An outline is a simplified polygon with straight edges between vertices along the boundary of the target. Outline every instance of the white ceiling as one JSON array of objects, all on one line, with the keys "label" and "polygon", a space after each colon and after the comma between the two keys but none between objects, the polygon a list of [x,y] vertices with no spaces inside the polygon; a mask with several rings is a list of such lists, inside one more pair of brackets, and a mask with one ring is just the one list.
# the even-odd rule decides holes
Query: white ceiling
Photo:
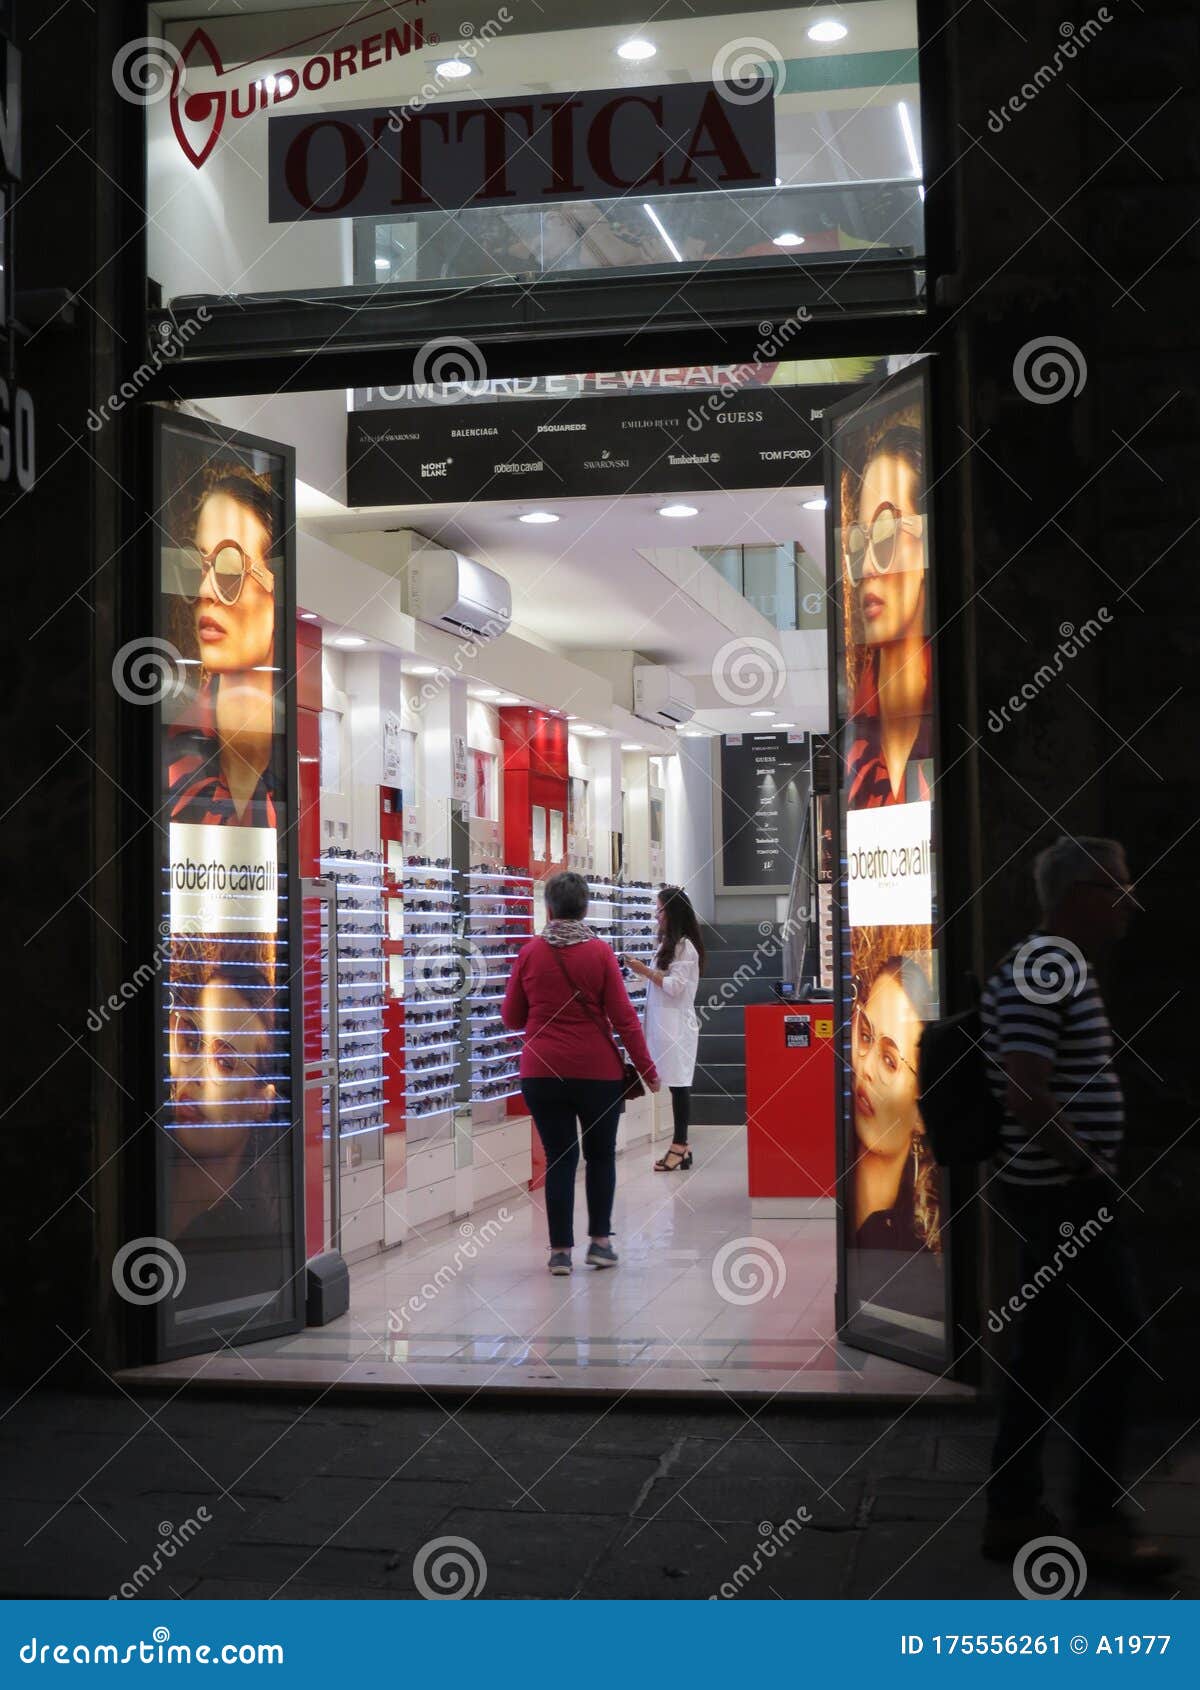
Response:
[{"label": "white ceiling", "polygon": [[[678,497],[698,508],[698,516],[678,521],[657,515],[665,495],[490,502],[461,506],[395,506],[384,509],[340,511],[327,500],[298,497],[302,526],[337,546],[339,534],[410,528],[448,548],[466,553],[500,572],[512,586],[514,623],[564,651],[590,649],[634,650],[685,670],[705,670],[730,630],[713,595],[681,590],[642,554],[667,548],[800,541],[818,561],[824,554],[823,516],[802,509],[802,501],[819,493],[819,488],[697,493]],[[555,512],[561,521],[539,527],[522,524],[517,517],[533,508]]]}]

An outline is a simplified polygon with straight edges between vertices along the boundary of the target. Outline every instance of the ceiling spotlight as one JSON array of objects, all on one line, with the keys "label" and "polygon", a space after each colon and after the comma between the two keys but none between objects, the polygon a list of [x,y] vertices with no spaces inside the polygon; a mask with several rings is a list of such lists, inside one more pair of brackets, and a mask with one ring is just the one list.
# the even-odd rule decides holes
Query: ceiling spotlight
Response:
[{"label": "ceiling spotlight", "polygon": [[318,620],[317,613],[302,610],[299,614],[299,619],[306,621],[314,621]]},{"label": "ceiling spotlight", "polygon": [[688,518],[698,514],[698,508],[684,503],[672,503],[659,508],[657,515],[668,518]]},{"label": "ceiling spotlight", "polygon": [[807,29],[806,33],[809,40],[819,44],[830,44],[843,40],[848,34],[847,26],[834,19],[826,19],[813,24]]},{"label": "ceiling spotlight", "polygon": [[514,695],[501,693],[496,696],[493,701],[498,707],[508,707],[520,705],[521,699]]},{"label": "ceiling spotlight", "polygon": [[643,61],[655,56],[657,49],[654,44],[642,38],[634,38],[620,44],[616,50],[618,55],[625,60],[635,62]]},{"label": "ceiling spotlight", "polygon": [[773,710],[761,709],[759,710],[753,710],[749,712],[751,717],[760,718],[770,718],[774,716]]},{"label": "ceiling spotlight", "polygon": [[813,511],[824,511],[827,507],[827,499],[823,496],[818,496],[803,501],[802,509]]},{"label": "ceiling spotlight", "polygon": [[387,257],[381,256],[377,256],[374,261],[375,268],[379,270],[391,269],[391,261]]},{"label": "ceiling spotlight", "polygon": [[448,80],[459,80],[471,75],[471,66],[467,61],[455,58],[439,62],[435,67],[436,74]]},{"label": "ceiling spotlight", "polygon": [[409,672],[414,675],[423,676],[429,676],[438,674],[439,670],[436,665],[426,664],[415,664],[410,666]]},{"label": "ceiling spotlight", "polygon": [[640,743],[622,742],[621,749],[624,752],[639,752],[645,749]]},{"label": "ceiling spotlight", "polygon": [[793,722],[776,722],[775,725],[778,729],[796,729],[797,724]]},{"label": "ceiling spotlight", "polygon": [[773,244],[781,248],[793,248],[804,244],[804,237],[793,231],[785,231],[773,238]]},{"label": "ceiling spotlight", "polygon": [[333,645],[344,648],[358,648],[366,645],[366,640],[359,636],[346,634],[334,637]]},{"label": "ceiling spotlight", "polygon": [[558,514],[539,510],[521,514],[518,519],[520,522],[532,525],[552,524],[561,520]]},{"label": "ceiling spotlight", "polygon": [[708,736],[700,730],[691,729],[680,729],[680,737],[693,738],[703,738]]},{"label": "ceiling spotlight", "polygon": [[474,695],[477,699],[493,701],[502,698],[504,695],[501,690],[497,688],[479,688]]}]

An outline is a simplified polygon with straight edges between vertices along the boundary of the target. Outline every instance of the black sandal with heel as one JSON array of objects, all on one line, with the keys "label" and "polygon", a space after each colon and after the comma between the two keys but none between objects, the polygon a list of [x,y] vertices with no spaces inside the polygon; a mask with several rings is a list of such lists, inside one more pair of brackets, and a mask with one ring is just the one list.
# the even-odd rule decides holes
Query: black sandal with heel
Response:
[{"label": "black sandal with heel", "polygon": [[693,1156],[690,1150],[682,1152],[674,1149],[669,1149],[662,1158],[654,1163],[654,1171],[689,1171],[693,1165]]}]

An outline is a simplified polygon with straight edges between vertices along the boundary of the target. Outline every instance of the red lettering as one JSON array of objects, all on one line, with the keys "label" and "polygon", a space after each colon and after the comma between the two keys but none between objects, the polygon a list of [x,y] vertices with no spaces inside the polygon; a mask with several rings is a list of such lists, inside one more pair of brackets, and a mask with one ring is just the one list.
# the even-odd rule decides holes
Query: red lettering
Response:
[{"label": "red lettering", "polygon": [[378,34],[365,38],[361,44],[361,67],[364,71],[377,66],[381,62],[382,40],[382,35]]},{"label": "red lettering", "polygon": [[[724,104],[714,89],[707,94],[686,152],[685,164],[680,175],[673,179],[672,186],[693,185],[699,187],[712,187],[716,183],[738,182],[748,186],[760,180],[741,147],[731,125]],[[715,177],[704,171],[702,181],[690,171],[693,162],[702,158],[720,159],[721,171]],[[702,150],[698,145],[706,131],[714,144]]]},{"label": "red lettering", "polygon": [[543,101],[540,111],[552,114],[550,124],[552,180],[548,192],[584,196],[586,190],[575,178],[575,141],[573,112],[583,106],[582,100]]},{"label": "red lettering", "polygon": [[485,107],[459,112],[455,141],[462,142],[466,127],[477,119],[483,123],[483,174],[481,184],[471,197],[476,201],[515,197],[515,191],[507,186],[508,149],[507,143],[511,119],[522,118],[530,136],[533,130],[533,106],[506,105],[501,109]]},{"label": "red lettering", "polygon": [[[431,205],[436,202],[425,192],[423,182],[423,142],[422,125],[428,121],[437,128],[444,143],[449,141],[449,115],[434,108],[417,112],[406,112],[402,119],[399,140],[400,193],[390,202],[397,206]],[[373,144],[379,145],[382,132],[390,127],[390,116],[382,115],[373,120]]]},{"label": "red lettering", "polygon": [[[301,129],[290,144],[285,159],[285,179],[291,197],[307,211],[327,215],[336,215],[354,202],[361,192],[367,177],[367,149],[361,132],[351,125],[331,118],[317,120]],[[314,136],[322,129],[333,129],[341,139],[344,152],[344,168],[325,186],[342,189],[339,197],[327,203],[318,203],[318,196],[311,193],[309,179],[309,154]]]},{"label": "red lettering", "polygon": [[244,92],[248,102],[243,108],[239,106],[239,92],[236,88],[232,91],[231,106],[231,113],[234,118],[241,118],[251,115],[257,107],[257,85],[252,83]]},{"label": "red lettering", "polygon": [[[316,91],[324,87],[330,78],[330,64],[328,59],[323,57],[317,57],[307,61],[302,70],[302,78],[305,88],[311,91]],[[323,73],[318,81],[316,74],[318,70]]]},{"label": "red lettering", "polygon": [[357,67],[355,62],[357,53],[356,45],[350,45],[341,47],[335,50],[333,74],[335,81],[341,78],[343,72],[348,75],[356,74]]},{"label": "red lettering", "polygon": [[[389,60],[396,55],[406,55],[411,51],[413,44],[413,25],[406,22],[401,30],[390,28],[385,32],[385,56]],[[423,45],[423,30],[424,20],[419,20],[417,46]]]},{"label": "red lettering", "polygon": [[661,134],[663,123],[662,98],[651,99],[633,94],[623,94],[610,101],[600,109],[591,124],[587,143],[588,157],[597,176],[608,185],[620,190],[639,189],[652,184],[665,186],[664,161],[660,151],[651,167],[635,180],[627,180],[617,175],[612,157],[612,132],[614,120],[622,108],[631,105],[641,106],[649,110]]},{"label": "red lettering", "polygon": [[[273,104],[278,104],[295,96],[300,86],[299,79],[295,71],[286,69],[276,74],[276,84],[273,99]],[[284,84],[286,79],[291,79],[285,92]]]}]

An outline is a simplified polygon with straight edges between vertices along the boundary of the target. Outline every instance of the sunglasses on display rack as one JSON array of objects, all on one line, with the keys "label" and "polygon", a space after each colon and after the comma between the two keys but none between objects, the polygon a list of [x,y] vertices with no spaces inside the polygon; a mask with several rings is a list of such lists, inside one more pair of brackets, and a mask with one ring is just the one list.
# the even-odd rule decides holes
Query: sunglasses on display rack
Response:
[{"label": "sunglasses on display rack", "polygon": [[337,861],[358,862],[376,865],[382,864],[383,859],[380,853],[367,851],[359,852],[347,847],[331,847],[320,853],[323,861]]},{"label": "sunglasses on display rack", "polygon": [[423,856],[411,856],[405,858],[404,868],[432,868],[447,869],[451,867],[450,860],[446,858],[431,858]]}]

